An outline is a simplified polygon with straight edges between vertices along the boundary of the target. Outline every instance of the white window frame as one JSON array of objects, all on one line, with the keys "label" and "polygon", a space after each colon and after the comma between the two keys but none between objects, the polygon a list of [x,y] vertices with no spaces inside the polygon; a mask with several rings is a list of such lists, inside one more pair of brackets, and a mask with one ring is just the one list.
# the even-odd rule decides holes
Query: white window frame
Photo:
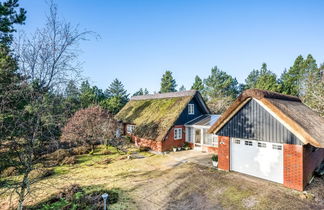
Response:
[{"label": "white window frame", "polygon": [[190,115],[194,115],[194,104],[188,104],[188,114]]},{"label": "white window frame", "polygon": [[218,147],[218,135],[214,135],[213,133],[212,138],[212,144],[214,147]]},{"label": "white window frame", "polygon": [[126,129],[128,134],[132,134],[134,132],[135,126],[136,125],[127,125],[127,129]]},{"label": "white window frame", "polygon": [[174,128],[174,140],[181,140],[182,138],[182,128]]}]

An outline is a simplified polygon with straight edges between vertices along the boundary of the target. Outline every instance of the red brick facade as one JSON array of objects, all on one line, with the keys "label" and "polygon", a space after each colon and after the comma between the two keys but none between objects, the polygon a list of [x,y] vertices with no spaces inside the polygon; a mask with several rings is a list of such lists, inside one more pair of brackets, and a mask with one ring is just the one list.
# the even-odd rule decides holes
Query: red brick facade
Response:
[{"label": "red brick facade", "polygon": [[[135,136],[131,136],[132,139],[135,144],[135,145],[143,147],[148,147],[155,151],[160,152],[168,151],[172,150],[173,147],[181,147],[184,145],[185,141],[185,127],[182,125],[176,125],[170,130],[164,141],[158,141],[142,138],[137,137]],[[174,137],[174,128],[182,128],[182,139],[175,140]]]},{"label": "red brick facade", "polygon": [[230,169],[230,138],[226,136],[218,136],[218,167],[219,169],[229,171]]},{"label": "red brick facade", "polygon": [[284,147],[284,186],[301,191],[302,191],[312,178],[314,170],[320,165],[324,158],[324,149],[317,149],[309,145],[303,145],[305,146],[297,145],[285,144]]},{"label": "red brick facade", "polygon": [[283,158],[284,172],[284,186],[301,191],[302,191],[304,187],[303,182],[303,146],[299,145],[288,144],[284,144]]}]

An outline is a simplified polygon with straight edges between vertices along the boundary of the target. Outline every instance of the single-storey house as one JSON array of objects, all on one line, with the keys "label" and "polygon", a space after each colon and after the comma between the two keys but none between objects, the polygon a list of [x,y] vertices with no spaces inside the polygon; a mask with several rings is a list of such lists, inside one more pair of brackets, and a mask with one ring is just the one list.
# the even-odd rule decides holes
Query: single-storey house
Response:
[{"label": "single-storey house", "polygon": [[[212,139],[213,134],[208,134],[207,130],[211,127],[211,122],[208,127],[205,121],[205,126],[199,128],[199,132],[195,133],[195,128],[198,128],[198,127],[194,125],[202,120],[215,119],[205,103],[199,91],[193,90],[187,91],[136,96],[132,97],[129,101],[116,116],[116,119],[123,123],[124,133],[130,136],[137,146],[148,147],[153,150],[159,152],[170,151],[174,147],[181,147],[187,141],[190,146],[198,148],[202,150],[215,151],[214,147],[217,147],[217,138],[214,138],[214,144]],[[192,138],[196,138],[196,141]]]},{"label": "single-storey house", "polygon": [[225,112],[211,127],[208,132],[218,135],[218,168],[227,171],[234,171],[250,175],[282,184],[287,187],[302,191],[312,178],[314,171],[321,163],[324,159],[324,118],[314,111],[302,103],[298,97],[290,96],[272,92],[254,89],[244,91],[229,108]]}]

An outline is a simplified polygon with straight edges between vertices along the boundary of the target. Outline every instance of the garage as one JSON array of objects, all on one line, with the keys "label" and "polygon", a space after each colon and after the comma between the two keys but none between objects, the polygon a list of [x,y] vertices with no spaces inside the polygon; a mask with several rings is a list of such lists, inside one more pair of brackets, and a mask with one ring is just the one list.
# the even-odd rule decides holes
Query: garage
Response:
[{"label": "garage", "polygon": [[258,177],[279,183],[283,183],[283,148],[281,144],[276,144],[268,142],[255,141],[243,139],[233,138],[232,137],[231,142],[230,170]]}]

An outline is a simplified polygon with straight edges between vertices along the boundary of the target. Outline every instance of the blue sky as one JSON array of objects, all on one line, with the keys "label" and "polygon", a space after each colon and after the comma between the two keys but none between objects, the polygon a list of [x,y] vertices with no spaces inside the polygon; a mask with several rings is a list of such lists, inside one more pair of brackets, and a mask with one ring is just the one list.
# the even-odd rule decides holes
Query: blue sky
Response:
[{"label": "blue sky", "polygon": [[[119,79],[124,83],[127,90],[132,93],[142,87],[148,88],[150,92],[159,91],[161,75],[168,69],[172,71],[179,87],[183,84],[189,90],[196,74],[205,79],[210,73],[210,69],[215,65],[238,79],[242,83],[250,71],[255,68],[260,68],[262,62],[266,62],[271,70],[279,75],[285,68],[289,68],[297,56],[311,53],[319,63],[324,62],[324,1],[234,1],[226,0],[220,1],[192,0],[57,0],[60,16],[74,24],[79,24],[80,28],[94,31],[99,34],[101,38],[83,42],[80,46],[83,51],[79,59],[84,62],[83,69],[83,75],[100,88],[105,89],[115,77]],[[44,0],[21,0],[19,4],[27,10],[27,23],[22,28],[29,33],[42,26],[48,7]]]}]

